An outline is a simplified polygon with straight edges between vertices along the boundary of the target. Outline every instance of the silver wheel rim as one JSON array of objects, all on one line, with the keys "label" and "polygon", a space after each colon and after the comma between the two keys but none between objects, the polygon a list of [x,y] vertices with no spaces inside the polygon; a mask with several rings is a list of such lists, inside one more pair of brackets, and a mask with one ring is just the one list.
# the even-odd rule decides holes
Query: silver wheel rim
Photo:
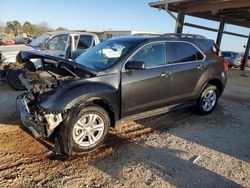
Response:
[{"label": "silver wheel rim", "polygon": [[215,105],[216,104],[217,96],[216,92],[213,90],[209,90],[204,96],[202,100],[202,105],[203,109],[207,112],[211,111]]},{"label": "silver wheel rim", "polygon": [[73,138],[76,143],[81,146],[85,147],[89,147],[93,146],[99,141],[102,136],[104,132],[104,122],[102,118],[98,115],[93,113],[91,113],[80,118],[76,123],[73,128]]}]

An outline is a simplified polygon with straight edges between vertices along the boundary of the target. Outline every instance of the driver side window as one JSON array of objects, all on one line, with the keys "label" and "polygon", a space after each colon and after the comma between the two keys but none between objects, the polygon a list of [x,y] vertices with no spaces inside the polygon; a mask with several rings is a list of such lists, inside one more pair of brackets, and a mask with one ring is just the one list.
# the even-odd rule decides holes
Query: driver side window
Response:
[{"label": "driver side window", "polygon": [[49,41],[46,45],[46,49],[51,50],[59,50],[64,51],[66,47],[68,39],[68,35],[58,35],[60,36],[56,36],[50,40]]},{"label": "driver side window", "polygon": [[147,68],[145,69],[159,66],[167,64],[166,63],[166,54],[165,43],[161,42],[158,43],[148,44],[142,48],[134,55],[130,58],[130,61],[141,61],[145,63],[146,67]]}]

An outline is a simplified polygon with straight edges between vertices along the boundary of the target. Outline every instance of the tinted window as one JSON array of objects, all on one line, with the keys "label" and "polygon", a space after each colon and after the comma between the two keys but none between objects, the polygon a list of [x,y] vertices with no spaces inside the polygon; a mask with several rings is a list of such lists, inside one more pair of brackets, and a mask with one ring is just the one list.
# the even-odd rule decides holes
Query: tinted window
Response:
[{"label": "tinted window", "polygon": [[168,59],[168,63],[170,64],[186,62],[193,61],[203,60],[204,57],[200,51],[192,45],[188,43],[180,42],[169,42],[167,43]]},{"label": "tinted window", "polygon": [[149,44],[145,46],[137,52],[134,56],[130,58],[130,61],[142,61],[145,63],[146,67],[147,68],[154,67],[166,64],[166,56],[165,43],[155,43],[153,44]]},{"label": "tinted window", "polygon": [[86,49],[91,47],[92,43],[92,38],[94,37],[91,36],[81,35],[78,43],[77,49]]}]

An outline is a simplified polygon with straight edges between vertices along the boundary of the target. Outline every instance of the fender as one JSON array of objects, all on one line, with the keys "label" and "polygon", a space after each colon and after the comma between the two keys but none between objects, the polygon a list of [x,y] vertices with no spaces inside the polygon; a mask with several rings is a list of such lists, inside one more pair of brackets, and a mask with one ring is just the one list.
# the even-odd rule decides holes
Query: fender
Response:
[{"label": "fender", "polygon": [[63,84],[56,88],[53,94],[47,96],[45,100],[40,102],[39,105],[43,108],[49,110],[53,112],[61,112],[69,109],[76,105],[78,105],[82,103],[90,98],[99,98],[104,100],[109,103],[115,112],[117,112],[116,117],[118,117],[120,112],[119,108],[120,104],[119,103],[120,93],[119,89],[120,81],[120,73],[114,73],[116,74],[107,75],[74,81]]},{"label": "fender", "polygon": [[[225,74],[225,78],[222,77],[222,72],[219,70],[221,70],[219,66],[221,65],[219,64],[217,62],[217,67],[219,68],[213,68],[209,67],[203,74],[200,78],[198,82],[194,91],[196,99],[197,98],[199,98],[201,94],[201,93],[206,86],[209,82],[214,81],[219,82],[219,83],[221,87],[220,89],[221,89],[220,93],[221,95],[223,91],[226,84],[227,79]],[[222,65],[223,63],[220,64]]]}]

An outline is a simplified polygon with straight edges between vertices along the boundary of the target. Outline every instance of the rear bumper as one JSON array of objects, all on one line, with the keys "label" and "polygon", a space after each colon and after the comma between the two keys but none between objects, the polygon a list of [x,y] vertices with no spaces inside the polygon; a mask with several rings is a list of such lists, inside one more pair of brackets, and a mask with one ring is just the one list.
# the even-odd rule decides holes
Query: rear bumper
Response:
[{"label": "rear bumper", "polygon": [[38,138],[42,138],[43,136],[43,135],[40,130],[39,131],[36,127],[40,126],[38,125],[37,124],[30,113],[29,114],[29,110],[27,104],[25,100],[25,98],[23,98],[20,102],[18,106],[19,111],[21,120],[23,124],[27,129],[28,127],[28,129],[33,137]]}]

